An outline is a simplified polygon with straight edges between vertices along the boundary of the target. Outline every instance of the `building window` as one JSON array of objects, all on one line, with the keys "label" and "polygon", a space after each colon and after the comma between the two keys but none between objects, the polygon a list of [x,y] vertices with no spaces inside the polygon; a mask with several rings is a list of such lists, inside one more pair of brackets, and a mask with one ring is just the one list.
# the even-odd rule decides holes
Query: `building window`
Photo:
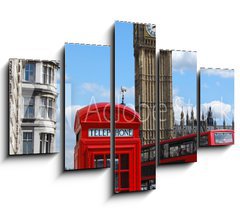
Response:
[{"label": "building window", "polygon": [[49,119],[53,119],[53,99],[49,98],[48,103],[48,117]]},{"label": "building window", "polygon": [[47,98],[46,97],[42,97],[41,100],[41,106],[40,111],[41,109],[40,113],[41,111],[41,116],[42,118],[46,118],[47,116]]},{"label": "building window", "polygon": [[34,118],[34,97],[24,97],[24,118]]},{"label": "building window", "polygon": [[41,100],[41,116],[42,118],[46,118],[53,119],[54,117],[54,100],[51,98],[46,97],[42,97]]},{"label": "building window", "polygon": [[49,74],[48,79],[49,77],[48,83],[51,84],[52,82],[52,68],[49,67],[48,70]]},{"label": "building window", "polygon": [[31,132],[23,132],[23,154],[32,154],[33,152],[33,133]]},{"label": "building window", "polygon": [[47,84],[47,66],[43,66],[43,83],[46,84]]},{"label": "building window", "polygon": [[35,65],[36,64],[30,63],[25,65],[25,69],[24,80],[30,82],[34,82],[35,74]]},{"label": "building window", "polygon": [[53,140],[54,135],[53,134],[45,133],[41,133],[40,136],[40,153],[51,153],[51,148]]},{"label": "building window", "polygon": [[46,84],[53,84],[54,82],[54,71],[51,67],[45,66],[43,66],[43,83]]}]

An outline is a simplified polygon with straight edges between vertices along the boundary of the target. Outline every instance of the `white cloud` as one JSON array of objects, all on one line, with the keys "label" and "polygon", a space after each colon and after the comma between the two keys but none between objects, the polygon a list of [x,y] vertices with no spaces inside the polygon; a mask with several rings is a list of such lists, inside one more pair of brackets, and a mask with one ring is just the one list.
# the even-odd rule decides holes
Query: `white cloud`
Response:
[{"label": "white cloud", "polygon": [[181,116],[182,109],[184,113],[184,118],[186,121],[186,117],[187,111],[190,119],[192,108],[194,112],[194,118],[196,118],[196,106],[192,104],[190,100],[189,99],[186,103],[185,98],[177,95],[173,95],[173,102],[174,116],[175,122],[176,124],[180,124]]},{"label": "white cloud", "polygon": [[232,120],[232,116],[233,112],[232,108],[230,104],[223,103],[222,101],[212,101],[208,103],[203,103],[201,106],[201,112],[204,112],[205,116],[209,108],[210,107],[211,107],[213,114],[214,119],[216,119],[216,121],[223,121],[224,117],[226,121],[230,121]]},{"label": "white cloud", "polygon": [[100,95],[102,97],[110,98],[110,89],[106,89],[103,85],[99,85],[95,83],[91,83],[85,82],[87,83],[83,83],[81,86],[81,88],[82,92],[86,91],[87,92],[94,93]]},{"label": "white cloud", "polygon": [[65,109],[65,122],[67,125],[68,123],[71,128],[72,128],[74,123],[74,119],[75,117],[76,111],[84,107],[84,105],[74,105],[70,106],[67,106]]},{"label": "white cloud", "polygon": [[196,52],[182,51],[173,51],[172,54],[172,63],[173,71],[175,72],[179,72],[180,74],[184,74],[184,71],[187,70],[197,70],[197,61]]},{"label": "white cloud", "polygon": [[234,70],[222,69],[201,69],[201,73],[205,74],[209,76],[220,76],[222,78],[234,78]]}]

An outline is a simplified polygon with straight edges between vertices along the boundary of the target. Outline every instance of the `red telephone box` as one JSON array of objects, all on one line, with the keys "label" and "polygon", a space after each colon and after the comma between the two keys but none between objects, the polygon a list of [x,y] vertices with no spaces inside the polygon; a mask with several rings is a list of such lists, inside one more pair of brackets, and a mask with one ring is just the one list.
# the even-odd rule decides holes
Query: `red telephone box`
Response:
[{"label": "red telephone box", "polygon": [[[74,130],[76,135],[76,142],[74,154],[74,168],[77,169],[103,168],[110,167],[110,137],[111,133],[110,128],[110,103],[96,103],[98,104],[93,104],[78,110],[75,116]],[[141,190],[141,147],[140,132],[139,130],[141,123],[139,114],[130,108],[123,105],[119,104],[115,106],[115,184],[115,192],[128,191],[136,191]]]}]

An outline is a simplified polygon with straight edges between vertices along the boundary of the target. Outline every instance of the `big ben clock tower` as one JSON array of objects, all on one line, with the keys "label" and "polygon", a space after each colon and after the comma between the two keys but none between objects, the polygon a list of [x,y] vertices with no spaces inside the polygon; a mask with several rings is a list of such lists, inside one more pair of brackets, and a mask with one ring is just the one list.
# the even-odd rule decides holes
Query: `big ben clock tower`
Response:
[{"label": "big ben clock tower", "polygon": [[143,145],[146,144],[155,143],[156,131],[155,113],[156,91],[156,70],[155,66],[156,62],[156,26],[152,24],[134,24],[134,46],[135,68],[135,109],[140,115],[142,121],[141,136]]}]

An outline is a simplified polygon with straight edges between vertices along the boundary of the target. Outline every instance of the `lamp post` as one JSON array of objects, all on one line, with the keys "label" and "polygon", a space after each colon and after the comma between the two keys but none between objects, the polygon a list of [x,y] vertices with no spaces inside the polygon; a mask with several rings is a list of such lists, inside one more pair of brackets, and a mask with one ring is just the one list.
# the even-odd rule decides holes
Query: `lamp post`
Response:
[{"label": "lamp post", "polygon": [[121,86],[121,90],[122,102],[121,104],[123,105],[127,105],[124,103],[124,96],[126,95],[124,95],[127,90],[125,87]]}]

